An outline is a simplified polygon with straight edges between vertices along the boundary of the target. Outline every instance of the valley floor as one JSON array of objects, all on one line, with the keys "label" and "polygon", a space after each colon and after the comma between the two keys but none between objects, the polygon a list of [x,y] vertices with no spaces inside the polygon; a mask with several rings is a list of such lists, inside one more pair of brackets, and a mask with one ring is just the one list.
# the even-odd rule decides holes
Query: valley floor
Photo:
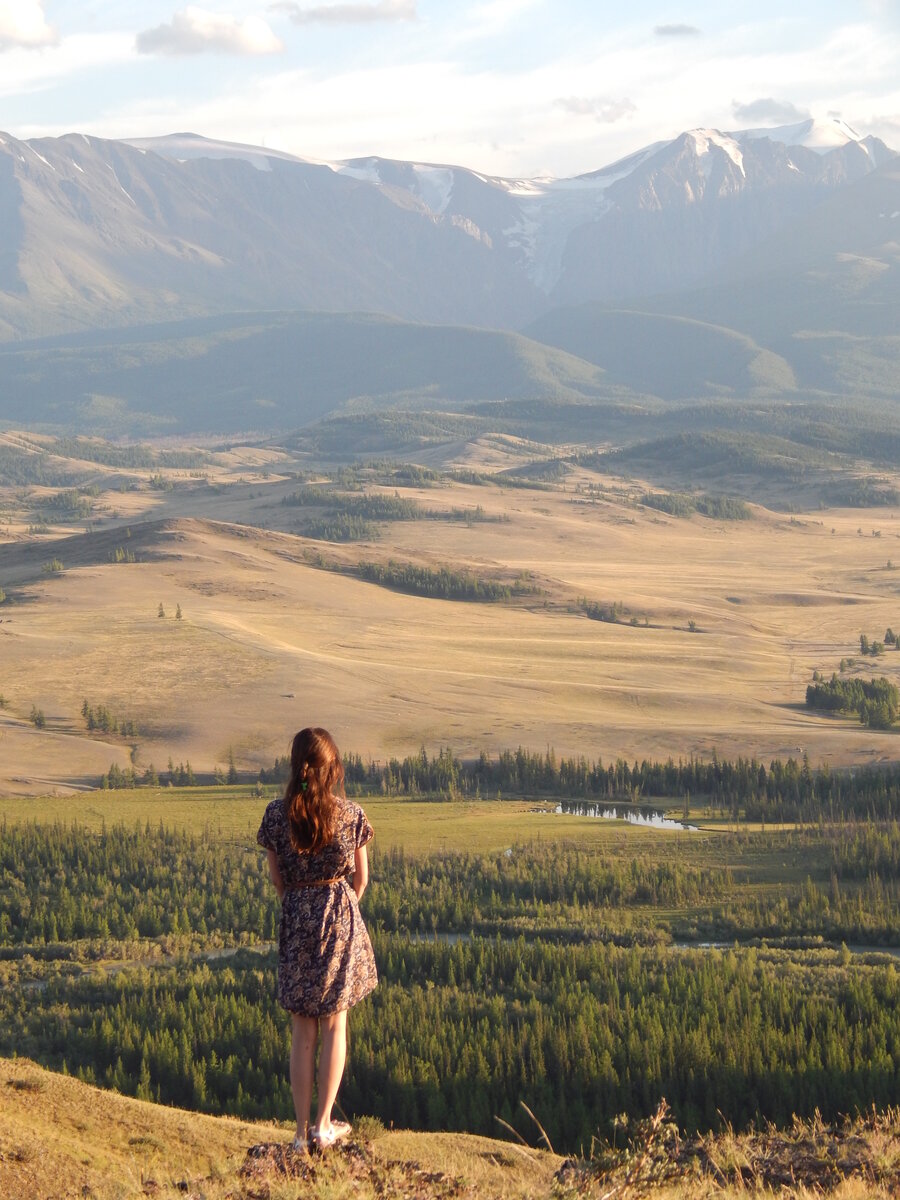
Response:
[{"label": "valley floor", "polygon": [[[805,708],[805,691],[814,674],[900,679],[900,656],[891,644],[878,659],[859,657],[860,632],[875,640],[898,621],[895,512],[837,509],[801,518],[758,505],[746,521],[672,516],[640,503],[646,486],[579,468],[547,490],[465,482],[447,473],[429,486],[386,487],[377,479],[362,491],[333,490],[334,504],[406,504],[419,516],[382,522],[362,542],[336,543],[309,536],[312,508],[282,503],[298,490],[283,462],[238,463],[200,482],[171,472],[170,490],[100,491],[91,518],[30,533],[53,492],[21,504],[9,490],[10,521],[0,539],[2,690],[0,705],[0,787],[8,795],[94,787],[111,765],[163,772],[170,757],[209,774],[233,762],[254,774],[286,751],[293,730],[311,721],[333,729],[342,748],[380,759],[447,745],[464,758],[522,746],[604,758],[793,756],[836,765],[890,761],[898,757],[893,734]],[[392,563],[423,572],[449,571],[519,591],[495,604],[412,594],[360,577],[361,568],[384,569]],[[81,710],[104,705],[130,732],[88,731]],[[615,619],[588,619],[591,608]]]}]

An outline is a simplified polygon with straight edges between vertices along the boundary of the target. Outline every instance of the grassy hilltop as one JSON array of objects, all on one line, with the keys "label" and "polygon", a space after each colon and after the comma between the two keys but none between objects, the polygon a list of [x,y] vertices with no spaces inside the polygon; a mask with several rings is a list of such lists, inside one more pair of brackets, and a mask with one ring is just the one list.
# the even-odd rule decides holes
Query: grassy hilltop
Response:
[{"label": "grassy hilltop", "polygon": [[[310,1171],[288,1157],[288,1171],[280,1170],[277,1152],[270,1164],[247,1162],[247,1152],[252,1146],[288,1147],[292,1131],[285,1125],[217,1118],[131,1099],[43,1070],[27,1060],[1,1059],[0,1064],[0,1192],[6,1200],[60,1200],[70,1197],[116,1200],[151,1195],[163,1200],[187,1195],[212,1200],[302,1197],[312,1200],[336,1200],[340,1197],[479,1195],[526,1199],[547,1195],[561,1159],[548,1153],[519,1151],[513,1146],[475,1136],[386,1132],[376,1124],[363,1125],[352,1154],[336,1153]],[[294,1169],[301,1183],[290,1181]]]},{"label": "grassy hilltop", "polygon": [[798,1198],[827,1195],[837,1200],[881,1200],[895,1195],[900,1172],[900,1121],[895,1113],[837,1128],[799,1121],[789,1133],[679,1140],[666,1125],[642,1128],[628,1151],[597,1150],[593,1158],[564,1159],[542,1148],[470,1135],[387,1131],[377,1122],[361,1121],[352,1141],[322,1158],[304,1159],[286,1151],[291,1131],[284,1125],[211,1117],[120,1096],[47,1071],[26,1060],[0,1059],[0,1192],[6,1200],[128,1200],[149,1195],[160,1200],[327,1200],[393,1198],[400,1200],[595,1200],[653,1195],[660,1200],[726,1200],[760,1192]]}]

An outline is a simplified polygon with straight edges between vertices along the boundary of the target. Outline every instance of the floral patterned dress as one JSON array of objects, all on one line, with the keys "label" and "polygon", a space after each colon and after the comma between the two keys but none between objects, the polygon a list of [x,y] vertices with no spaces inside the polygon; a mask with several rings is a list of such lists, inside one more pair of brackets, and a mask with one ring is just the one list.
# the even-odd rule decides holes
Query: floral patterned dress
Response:
[{"label": "floral patterned dress", "polygon": [[[280,797],[267,806],[256,839],[261,846],[276,853],[284,888],[280,926],[277,999],[291,1013],[313,1017],[325,1016],[352,1007],[377,986],[377,973],[371,944],[351,882],[356,848],[366,845],[375,835],[361,807],[339,797],[334,839],[318,853],[296,851],[291,844],[288,817]],[[315,881],[338,880],[329,884]]]}]

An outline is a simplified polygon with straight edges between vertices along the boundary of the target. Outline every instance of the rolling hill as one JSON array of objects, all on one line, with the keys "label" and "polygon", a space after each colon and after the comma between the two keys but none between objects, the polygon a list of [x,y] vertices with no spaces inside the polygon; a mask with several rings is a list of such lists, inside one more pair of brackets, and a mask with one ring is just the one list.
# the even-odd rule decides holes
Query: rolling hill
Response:
[{"label": "rolling hill", "polygon": [[511,1200],[547,1196],[561,1160],[558,1156],[533,1150],[519,1154],[508,1143],[466,1134],[426,1134],[375,1130],[375,1137],[354,1139],[352,1150],[336,1151],[315,1164],[283,1153],[291,1138],[287,1129],[273,1122],[257,1123],[205,1115],[125,1097],[40,1068],[26,1059],[0,1059],[0,1192],[6,1200],[51,1200],[89,1196],[97,1198],[204,1196],[212,1200],[275,1195],[275,1190],[302,1183],[311,1200],[362,1194],[423,1197],[488,1196]]},{"label": "rolling hill", "polygon": [[597,303],[553,310],[526,328],[527,336],[604,367],[607,380],[669,400],[689,399],[709,395],[742,395],[793,392],[797,385],[789,362],[735,330],[689,318],[609,309]]},{"label": "rolling hill", "polygon": [[741,331],[784,358],[794,371],[798,386],[856,398],[866,396],[896,400],[900,347],[900,165],[891,160],[870,175],[823,201],[813,212],[757,246],[754,251],[731,264],[718,281],[703,288],[640,303],[640,309],[722,324]]},{"label": "rolling hill", "polygon": [[414,410],[448,403],[462,405],[497,397],[603,402],[635,397],[626,389],[606,382],[603,371],[595,365],[513,333],[415,324],[369,314],[286,313],[230,315],[0,346],[0,366],[4,379],[2,419],[10,425],[43,424],[115,435],[282,430],[307,424],[347,406],[380,409],[397,403]]}]

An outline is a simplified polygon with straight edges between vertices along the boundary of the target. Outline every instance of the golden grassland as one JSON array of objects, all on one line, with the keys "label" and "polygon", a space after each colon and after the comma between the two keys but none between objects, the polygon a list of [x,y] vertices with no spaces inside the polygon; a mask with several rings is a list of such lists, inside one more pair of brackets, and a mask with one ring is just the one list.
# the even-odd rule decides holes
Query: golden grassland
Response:
[{"label": "golden grassland", "polygon": [[[345,1198],[419,1200],[459,1197],[471,1200],[523,1200],[653,1196],[663,1200],[708,1200],[775,1194],[800,1200],[828,1194],[836,1200],[882,1200],[894,1194],[900,1156],[900,1115],[860,1120],[847,1130],[826,1128],[814,1121],[780,1134],[711,1136],[688,1146],[649,1149],[645,1158],[617,1171],[598,1170],[592,1162],[565,1163],[552,1152],[473,1135],[388,1131],[364,1120],[353,1143],[312,1161],[284,1153],[293,1131],[285,1125],[207,1116],[132,1099],[47,1071],[24,1059],[0,1059],[0,1194],[7,1200],[125,1200],[150,1195],[162,1200],[341,1200]],[[651,1188],[644,1181],[659,1167],[671,1177]],[[247,1154],[253,1146],[262,1148],[258,1158]]]},{"label": "golden grassland", "polygon": [[[47,1071],[26,1060],[0,1060],[0,1194],[7,1200],[65,1200],[70,1197],[118,1200],[150,1194],[163,1200],[187,1194],[212,1200],[248,1200],[255,1195],[280,1200],[298,1196],[298,1185],[272,1171],[248,1183],[239,1176],[248,1149],[255,1144],[288,1144],[293,1132],[288,1126],[212,1117],[126,1098]],[[547,1194],[552,1176],[561,1160],[547,1153],[518,1154],[508,1145],[478,1136],[380,1132],[374,1142],[369,1179],[348,1172],[339,1154],[318,1169],[319,1179],[301,1191],[312,1200],[336,1200],[344,1196],[374,1197],[385,1194],[377,1184],[390,1178],[392,1164],[403,1163],[427,1196],[427,1174],[462,1177],[484,1197],[535,1197]],[[419,1167],[422,1179],[414,1178]]]},{"label": "golden grassland", "polygon": [[[333,546],[298,536],[299,511],[279,503],[297,482],[287,478],[282,454],[235,450],[202,481],[174,471],[172,491],[103,492],[96,500],[93,530],[30,535],[12,496],[0,557],[0,583],[10,595],[0,614],[0,789],[27,795],[91,784],[110,764],[165,767],[169,757],[208,772],[232,755],[240,769],[257,769],[285,752],[293,730],[312,722],[332,728],[341,746],[378,759],[444,744],[463,756],[521,745],[607,759],[756,754],[766,759],[807,752],[814,763],[876,762],[896,758],[895,736],[806,711],[802,700],[814,669],[830,674],[844,657],[858,655],[850,673],[900,675],[900,654],[892,650],[877,660],[858,658],[859,632],[880,638],[888,625],[900,626],[900,523],[890,509],[787,516],[756,506],[749,522],[672,518],[635,503],[644,486],[580,472],[554,491],[452,485],[400,491],[431,509],[483,509],[496,523],[430,520],[389,524],[375,543]],[[509,604],[474,604],[406,595],[311,565],[309,555],[320,552],[334,563],[396,559],[465,570],[508,581],[525,572],[539,591]],[[138,723],[135,739],[87,736],[79,712],[84,698]],[[579,598],[626,607],[619,625],[589,620],[577,608]],[[33,705],[46,714],[46,729],[37,732],[28,720]],[[120,545],[134,552],[135,563],[108,561]],[[48,575],[41,567],[56,556],[65,569]],[[605,487],[603,498],[589,499],[587,484]]]}]

